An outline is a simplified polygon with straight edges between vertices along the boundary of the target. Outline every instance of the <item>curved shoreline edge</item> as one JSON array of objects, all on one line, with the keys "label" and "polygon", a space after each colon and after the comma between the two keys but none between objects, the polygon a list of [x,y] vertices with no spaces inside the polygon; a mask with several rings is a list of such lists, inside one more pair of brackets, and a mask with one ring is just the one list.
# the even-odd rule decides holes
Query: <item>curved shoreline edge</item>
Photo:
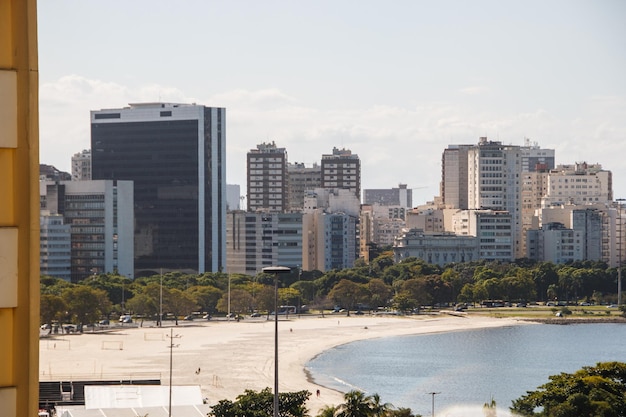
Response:
[{"label": "curved shoreline edge", "polygon": [[[172,350],[173,371],[172,376],[173,385],[199,385],[203,395],[211,405],[222,399],[234,400],[246,390],[258,390],[273,386],[274,357],[273,353],[274,321],[252,319],[239,322],[211,321],[181,323],[177,326],[123,328],[115,331],[77,335],[62,335],[40,340],[40,380],[78,379],[85,377],[116,380],[122,375],[152,372],[159,374],[164,385],[169,382],[170,332],[173,327],[178,347]],[[313,394],[306,405],[312,416],[324,407],[343,403],[343,392],[317,384],[306,365],[319,354],[338,346],[356,341],[378,338],[533,324],[517,318],[498,318],[479,316],[426,315],[422,316],[348,316],[325,315],[279,320],[279,388],[281,392],[308,390]],[[322,392],[319,397],[314,394],[318,388]]]}]

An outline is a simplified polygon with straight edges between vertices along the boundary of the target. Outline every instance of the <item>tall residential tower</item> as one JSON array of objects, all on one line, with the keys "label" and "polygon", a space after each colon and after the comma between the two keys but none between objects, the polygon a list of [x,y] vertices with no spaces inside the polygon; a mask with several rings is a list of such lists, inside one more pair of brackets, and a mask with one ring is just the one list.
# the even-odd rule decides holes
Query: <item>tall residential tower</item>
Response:
[{"label": "tall residential tower", "polygon": [[321,188],[329,188],[348,189],[353,192],[360,201],[361,199],[361,166],[359,156],[344,148],[341,150],[335,147],[332,154],[326,154],[322,155],[321,166]]},{"label": "tall residential tower", "polygon": [[275,142],[258,144],[256,148],[249,151],[247,155],[247,210],[250,212],[262,211],[269,212],[286,212],[288,201],[288,192],[287,169],[288,161],[286,149],[277,147]]}]

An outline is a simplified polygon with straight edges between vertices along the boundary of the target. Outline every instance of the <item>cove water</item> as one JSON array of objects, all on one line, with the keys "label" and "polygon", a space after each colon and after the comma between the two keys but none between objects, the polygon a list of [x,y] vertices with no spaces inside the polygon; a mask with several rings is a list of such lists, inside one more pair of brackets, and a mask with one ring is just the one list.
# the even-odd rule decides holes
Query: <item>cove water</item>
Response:
[{"label": "cove water", "polygon": [[316,383],[345,393],[354,389],[370,394],[379,393],[382,403],[390,403],[397,407],[410,408],[414,414],[431,415],[434,391],[435,416],[484,416],[481,405],[496,400],[499,417],[506,416],[513,400],[549,381],[548,376],[564,372],[571,373],[585,366],[594,366],[597,362],[612,361],[626,362],[626,324],[587,324],[553,325],[538,324],[434,334],[385,338],[354,342],[331,349],[319,355],[308,363],[306,367]]}]

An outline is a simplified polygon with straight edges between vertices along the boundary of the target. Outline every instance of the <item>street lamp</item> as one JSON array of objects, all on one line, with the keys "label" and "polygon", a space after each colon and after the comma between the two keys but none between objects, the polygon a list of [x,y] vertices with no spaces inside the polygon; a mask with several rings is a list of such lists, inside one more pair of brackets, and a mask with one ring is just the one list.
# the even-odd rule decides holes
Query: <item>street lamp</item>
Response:
[{"label": "street lamp", "polygon": [[282,266],[275,266],[271,267],[266,267],[261,270],[265,273],[274,274],[274,294],[275,298],[274,303],[274,365],[274,392],[273,413],[273,417],[279,417],[278,390],[278,275],[281,273],[287,273],[291,272],[291,268]]},{"label": "street lamp", "polygon": [[168,417],[171,417],[172,399],[172,378],[173,348],[178,346],[173,343],[174,339],[182,337],[178,334],[174,335],[173,332],[173,328],[171,328],[169,337],[170,341],[169,346],[170,351],[169,366],[169,398],[168,413]]},{"label": "street lamp", "polygon": [[163,276],[162,269],[161,267],[160,274],[160,281],[159,300],[159,312],[158,327],[162,327],[163,312],[162,311],[162,302],[163,296],[162,298]]},{"label": "street lamp", "polygon": [[440,392],[431,392],[427,394],[432,396],[432,417],[436,416],[435,415],[435,395],[440,394]]}]

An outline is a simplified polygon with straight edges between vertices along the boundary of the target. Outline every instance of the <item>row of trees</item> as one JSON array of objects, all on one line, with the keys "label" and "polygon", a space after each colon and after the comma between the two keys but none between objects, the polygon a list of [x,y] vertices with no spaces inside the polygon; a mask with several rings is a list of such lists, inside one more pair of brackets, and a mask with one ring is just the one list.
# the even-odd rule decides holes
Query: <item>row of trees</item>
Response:
[{"label": "row of trees", "polygon": [[[510,408],[518,415],[530,417],[577,417],[581,416],[598,417],[626,417],[626,363],[618,362],[606,362],[586,367],[572,374],[566,373],[550,376],[550,381],[514,401]],[[344,395],[344,403],[334,406],[327,406],[318,413],[317,417],[421,417],[413,414],[410,408],[396,408],[391,404],[382,402],[377,394],[367,395],[359,391],[350,391]],[[234,401],[222,400],[212,407],[209,417],[269,417],[273,415],[273,393],[267,388],[259,392],[247,390]],[[310,414],[304,405],[312,393],[305,391],[290,393],[279,393],[279,408],[281,417],[306,417]],[[485,416],[496,416],[496,404],[493,399],[490,403],[486,403],[483,408]]]},{"label": "row of trees", "polygon": [[[344,403],[336,406],[328,406],[321,410],[317,417],[422,417],[413,414],[410,408],[395,408],[392,404],[382,402],[379,394],[367,395],[359,391],[350,391],[344,395]],[[267,388],[259,392],[247,390],[234,401],[222,400],[212,407],[209,417],[269,417],[273,415],[273,395],[271,389]],[[305,405],[306,401],[310,398],[311,393],[307,390],[290,393],[279,393],[279,408],[281,417],[305,417],[309,415]]]},{"label": "row of trees", "polygon": [[[483,300],[526,301],[563,301],[582,300],[599,303],[616,301],[617,271],[600,262],[581,262],[565,265],[558,265],[521,260],[514,263],[492,262],[474,262],[438,267],[412,257],[395,265],[392,252],[384,252],[367,265],[359,261],[354,268],[325,272],[296,270],[280,276],[279,303],[283,305],[307,306],[311,309],[333,308],[336,304],[347,310],[389,308],[405,311],[431,305],[457,303],[478,303]],[[131,280],[125,277],[113,274],[95,275],[77,284],[42,276],[41,285],[42,298],[41,317],[43,323],[58,321],[88,323],[116,314],[129,313],[155,318],[161,310],[179,317],[197,311],[213,314],[228,311],[228,295],[230,291],[230,312],[243,314],[253,311],[271,312],[274,308],[274,276],[261,273],[255,276],[218,273],[193,274],[170,273]]]}]

